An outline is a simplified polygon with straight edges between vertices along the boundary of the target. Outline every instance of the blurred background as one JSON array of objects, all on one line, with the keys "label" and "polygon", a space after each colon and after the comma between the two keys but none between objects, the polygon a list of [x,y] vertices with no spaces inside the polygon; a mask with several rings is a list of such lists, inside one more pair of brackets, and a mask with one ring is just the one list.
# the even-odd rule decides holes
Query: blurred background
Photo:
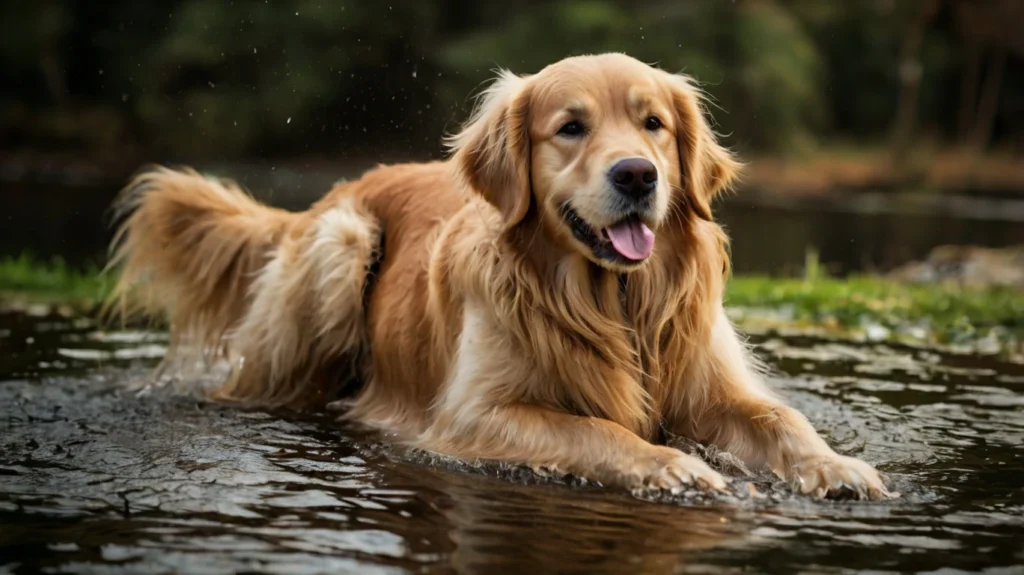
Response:
[{"label": "blurred background", "polygon": [[241,180],[257,197],[288,208],[305,208],[339,178],[352,177],[376,163],[442,157],[441,137],[465,120],[473,94],[498,66],[526,74],[569,55],[616,50],[695,77],[714,98],[718,132],[750,163],[738,192],[718,204],[719,216],[731,233],[738,273],[797,274],[813,251],[832,273],[888,271],[946,243],[1006,246],[1024,242],[1024,4],[1018,0],[630,0],[520,0],[517,4],[466,0],[288,1],[159,0],[154,2],[41,0],[5,3],[0,12],[0,182],[3,204],[0,256],[62,257],[75,265],[102,263],[109,233],[106,207],[127,178],[144,163],[187,164]]}]

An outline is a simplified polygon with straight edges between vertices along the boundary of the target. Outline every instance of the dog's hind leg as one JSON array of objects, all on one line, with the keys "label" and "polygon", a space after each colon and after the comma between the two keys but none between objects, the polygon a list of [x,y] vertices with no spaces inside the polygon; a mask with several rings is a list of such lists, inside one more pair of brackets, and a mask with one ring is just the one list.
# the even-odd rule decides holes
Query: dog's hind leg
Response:
[{"label": "dog's hind leg", "polygon": [[356,198],[336,192],[312,211],[293,213],[260,204],[231,182],[203,176],[193,171],[156,168],[142,173],[120,196],[114,208],[123,219],[112,247],[111,267],[119,268],[119,280],[106,309],[124,317],[138,314],[166,317],[173,337],[163,366],[189,369],[200,359],[229,359],[233,366],[230,380],[214,394],[218,397],[268,405],[309,405],[325,399],[325,390],[347,376],[365,338],[362,293],[380,238],[377,222]]},{"label": "dog's hind leg", "polygon": [[333,398],[332,393],[348,379],[358,376],[356,370],[366,343],[363,290],[380,241],[380,231],[376,220],[365,211],[357,199],[343,196],[303,228],[284,238],[251,286],[252,304],[238,326],[229,336],[229,346],[234,364],[232,377],[215,395],[221,398],[265,405],[299,407],[322,405]]}]

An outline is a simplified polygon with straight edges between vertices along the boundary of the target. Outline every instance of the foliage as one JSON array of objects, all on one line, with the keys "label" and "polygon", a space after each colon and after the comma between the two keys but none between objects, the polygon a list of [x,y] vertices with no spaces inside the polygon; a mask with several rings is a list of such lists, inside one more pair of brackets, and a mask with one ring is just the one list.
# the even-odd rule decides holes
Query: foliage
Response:
[{"label": "foliage", "polygon": [[441,62],[451,69],[470,70],[476,79],[483,80],[499,54],[518,71],[534,71],[565,56],[608,51],[624,52],[672,72],[684,71],[700,80],[724,114],[716,115],[720,131],[759,149],[787,148],[802,138],[821,105],[817,51],[798,21],[780,5],[769,2],[743,2],[737,9],[725,3],[656,3],[650,12],[628,4],[595,0],[572,0],[542,5],[533,10],[520,12],[512,21],[483,28],[448,45],[441,55]]},{"label": "foliage", "polygon": [[[431,100],[412,75],[391,73],[392,68],[410,65],[425,49],[422,42],[433,26],[434,15],[428,3],[410,2],[403,3],[265,2],[230,3],[193,0],[182,2],[161,22],[151,21],[144,29],[163,24],[164,30],[156,42],[144,43],[146,51],[122,62],[121,77],[136,78],[130,100],[141,123],[164,137],[159,140],[168,152],[185,150],[223,157],[255,153],[310,152],[310,132],[334,141],[356,137],[370,145],[407,128],[417,117],[409,100]],[[150,7],[131,2],[125,8],[147,19]],[[107,33],[107,43],[112,46],[119,42],[121,34]]]},{"label": "foliage", "polygon": [[[528,0],[515,5],[464,0],[366,2],[158,0],[149,4],[116,0],[87,3],[53,0],[43,3],[6,2],[0,10],[0,85],[0,127],[10,134],[6,146],[110,151],[118,146],[138,151],[146,159],[201,160],[302,155],[315,153],[415,155],[440,151],[440,134],[464,116],[468,95],[499,66],[524,74],[568,55],[621,50],[674,72],[683,71],[699,79],[721,109],[714,112],[720,132],[742,150],[777,153],[803,150],[825,135],[877,140],[893,121],[899,99],[902,38],[927,0],[847,0],[839,3],[814,0],[564,0]],[[967,0],[950,0],[929,27],[919,57],[924,72],[919,110],[922,130],[951,136],[960,104],[955,96],[966,64],[954,7]],[[1014,105],[1022,88],[1010,61],[1002,110],[996,117],[996,137],[1011,142],[1020,135]]]}]

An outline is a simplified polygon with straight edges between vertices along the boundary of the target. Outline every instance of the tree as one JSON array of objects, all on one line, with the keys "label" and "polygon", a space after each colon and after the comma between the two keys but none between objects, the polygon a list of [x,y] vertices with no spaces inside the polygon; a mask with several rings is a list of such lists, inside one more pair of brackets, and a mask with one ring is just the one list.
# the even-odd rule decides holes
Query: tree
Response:
[{"label": "tree", "polygon": [[906,9],[909,13],[908,22],[901,46],[898,75],[900,82],[900,92],[893,130],[893,152],[895,165],[903,165],[908,148],[911,144],[916,133],[921,82],[924,71],[920,55],[926,32],[939,11],[940,5],[938,0],[918,0]]},{"label": "tree", "polygon": [[[1024,57],[1024,38],[1020,34],[1020,26],[1024,18],[1024,3],[1014,0],[955,0],[953,4],[956,27],[966,47],[966,61],[961,83],[958,119],[958,135],[960,140],[974,150],[981,150],[989,144],[999,104],[1005,70],[1009,53]],[[987,65],[983,64],[987,54]]]}]

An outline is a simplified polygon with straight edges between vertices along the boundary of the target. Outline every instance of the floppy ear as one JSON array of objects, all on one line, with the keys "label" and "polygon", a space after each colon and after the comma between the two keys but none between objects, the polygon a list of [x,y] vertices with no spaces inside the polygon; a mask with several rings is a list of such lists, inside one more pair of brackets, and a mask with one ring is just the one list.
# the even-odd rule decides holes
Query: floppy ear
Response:
[{"label": "floppy ear", "polygon": [[501,212],[507,229],[514,226],[526,216],[531,200],[530,163],[530,144],[528,130],[528,120],[530,96],[526,80],[508,71],[501,71],[497,79],[481,94],[478,106],[462,131],[448,139],[447,143],[453,154],[453,159],[460,178]]},{"label": "floppy ear", "polygon": [[677,120],[677,138],[684,192],[696,214],[706,220],[712,220],[711,204],[716,196],[731,185],[738,175],[741,165],[731,152],[719,143],[705,115],[701,93],[685,75],[671,75],[672,91]]}]

